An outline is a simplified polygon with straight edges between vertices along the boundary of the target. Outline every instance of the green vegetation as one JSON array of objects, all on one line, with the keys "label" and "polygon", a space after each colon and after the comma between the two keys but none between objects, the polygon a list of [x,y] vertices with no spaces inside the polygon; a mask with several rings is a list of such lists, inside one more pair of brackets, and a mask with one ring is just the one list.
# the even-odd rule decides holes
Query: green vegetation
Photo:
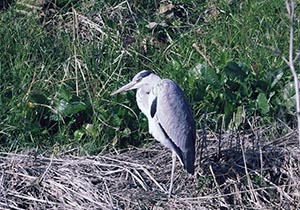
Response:
[{"label": "green vegetation", "polygon": [[[214,130],[221,128],[237,128],[250,125],[242,123],[241,117],[245,116],[249,123],[256,121],[267,124],[280,119],[292,127],[295,122],[294,115],[294,91],[290,72],[280,57],[281,53],[287,56],[289,24],[284,3],[278,0],[274,1],[174,1],[169,4],[163,4],[158,1],[145,1],[141,4],[137,1],[47,1],[48,3],[39,4],[29,0],[12,2],[10,6],[0,12],[0,141],[1,147],[11,150],[26,147],[35,147],[43,150],[53,146],[63,149],[79,147],[81,152],[96,153],[107,147],[124,147],[130,144],[137,145],[145,141],[147,135],[147,122],[135,104],[135,95],[133,91],[110,98],[110,92],[129,81],[141,69],[150,69],[162,76],[173,79],[182,87],[192,104],[198,128],[206,118],[206,125]],[[295,37],[299,37],[299,28],[297,28]],[[295,40],[295,46],[299,46],[299,40]]]}]

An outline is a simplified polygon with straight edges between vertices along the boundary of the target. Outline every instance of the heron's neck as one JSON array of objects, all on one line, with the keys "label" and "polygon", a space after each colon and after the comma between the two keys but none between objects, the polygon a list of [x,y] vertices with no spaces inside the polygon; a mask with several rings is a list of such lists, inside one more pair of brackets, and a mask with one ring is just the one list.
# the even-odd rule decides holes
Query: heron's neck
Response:
[{"label": "heron's neck", "polygon": [[161,79],[158,75],[154,74],[153,75],[151,78],[151,88],[157,85],[161,80]]}]

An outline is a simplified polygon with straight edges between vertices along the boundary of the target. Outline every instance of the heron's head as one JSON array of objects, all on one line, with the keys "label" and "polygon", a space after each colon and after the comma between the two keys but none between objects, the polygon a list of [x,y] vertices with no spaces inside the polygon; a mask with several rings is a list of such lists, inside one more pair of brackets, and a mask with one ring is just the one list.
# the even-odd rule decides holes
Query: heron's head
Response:
[{"label": "heron's head", "polygon": [[150,87],[155,85],[161,80],[159,76],[152,72],[147,70],[143,70],[134,76],[131,82],[123,86],[110,94],[113,95],[114,95],[124,91],[136,89],[140,88],[144,86],[148,86]]}]

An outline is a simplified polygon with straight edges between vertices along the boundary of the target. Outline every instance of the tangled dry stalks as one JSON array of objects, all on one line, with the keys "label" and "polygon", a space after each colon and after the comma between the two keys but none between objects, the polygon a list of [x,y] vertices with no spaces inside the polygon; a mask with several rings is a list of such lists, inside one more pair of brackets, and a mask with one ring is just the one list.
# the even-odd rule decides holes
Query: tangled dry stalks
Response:
[{"label": "tangled dry stalks", "polygon": [[[283,138],[263,143],[253,135],[223,134],[221,143],[215,135],[208,135],[205,143],[201,160],[199,152],[196,164],[196,175],[192,177],[187,177],[181,166],[177,164],[174,187],[174,195],[170,200],[165,192],[168,188],[171,166],[171,154],[157,144],[147,149],[141,149],[133,148],[121,153],[102,154],[97,156],[90,156],[80,157],[63,154],[56,157],[38,154],[34,152],[12,153],[0,153],[0,209],[7,209],[158,209],[294,209],[298,209],[300,204],[300,181],[299,164],[300,150],[295,146],[297,143],[295,133],[291,133]],[[222,151],[217,150],[219,143]],[[197,149],[200,151],[200,144]]]}]

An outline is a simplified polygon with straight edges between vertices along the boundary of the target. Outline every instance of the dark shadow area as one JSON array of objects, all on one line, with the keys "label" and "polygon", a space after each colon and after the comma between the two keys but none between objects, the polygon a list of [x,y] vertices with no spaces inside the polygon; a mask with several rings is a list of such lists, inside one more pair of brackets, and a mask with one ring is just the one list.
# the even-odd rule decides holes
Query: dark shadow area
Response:
[{"label": "dark shadow area", "polygon": [[1,0],[0,3],[0,10],[5,10],[9,8],[15,1],[13,0]]}]

